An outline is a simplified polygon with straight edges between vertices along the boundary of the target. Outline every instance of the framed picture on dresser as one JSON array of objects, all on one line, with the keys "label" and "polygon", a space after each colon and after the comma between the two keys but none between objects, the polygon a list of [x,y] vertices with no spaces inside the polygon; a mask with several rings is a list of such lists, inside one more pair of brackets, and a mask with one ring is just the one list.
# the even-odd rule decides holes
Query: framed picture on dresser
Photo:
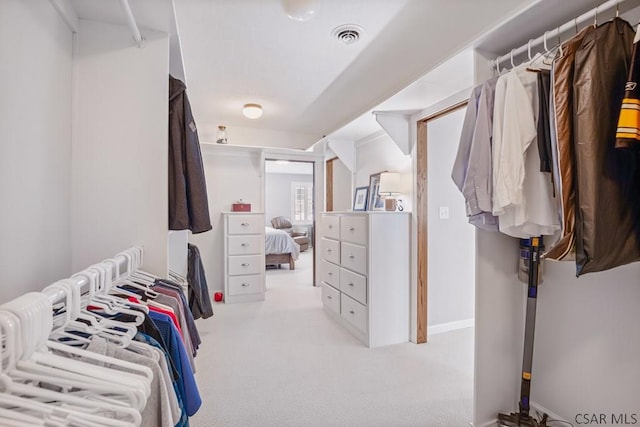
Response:
[{"label": "framed picture on dresser", "polygon": [[358,187],[355,191],[353,205],[353,211],[366,211],[368,199],[368,193],[369,187]]},{"label": "framed picture on dresser", "polygon": [[371,174],[370,177],[368,197],[367,210],[371,211],[380,210],[385,210],[384,201],[379,195],[379,191],[380,175],[383,172],[378,172],[380,173]]}]

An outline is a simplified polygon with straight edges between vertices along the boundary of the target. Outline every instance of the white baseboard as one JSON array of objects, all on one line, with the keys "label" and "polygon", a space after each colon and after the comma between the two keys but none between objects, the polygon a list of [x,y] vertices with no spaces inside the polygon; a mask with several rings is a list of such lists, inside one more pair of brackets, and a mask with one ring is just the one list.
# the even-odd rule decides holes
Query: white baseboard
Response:
[{"label": "white baseboard", "polygon": [[[530,402],[530,415],[537,417],[538,413],[541,417],[545,412],[550,420],[559,421],[563,421],[568,422],[570,425],[571,423],[560,416],[547,409],[540,405],[534,402]],[[499,426],[497,418],[495,419],[473,427],[494,427]]]},{"label": "white baseboard", "polygon": [[530,406],[530,415],[536,415],[536,412],[540,414],[540,416],[545,413],[547,414],[549,419],[571,423],[570,421],[565,419],[533,401],[531,401]]},{"label": "white baseboard", "polygon": [[486,423],[475,426],[472,427],[494,427],[498,425],[498,419],[495,419],[495,420],[487,422]]},{"label": "white baseboard", "polygon": [[475,319],[471,318],[469,319],[439,324],[428,327],[427,334],[430,335],[438,334],[465,328],[474,327],[475,323]]}]

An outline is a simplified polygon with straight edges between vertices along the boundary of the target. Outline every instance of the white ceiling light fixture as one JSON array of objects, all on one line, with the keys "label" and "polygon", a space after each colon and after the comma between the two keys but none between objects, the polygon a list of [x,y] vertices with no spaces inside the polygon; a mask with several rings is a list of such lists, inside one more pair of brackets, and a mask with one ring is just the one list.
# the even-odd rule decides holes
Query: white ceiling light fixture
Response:
[{"label": "white ceiling light fixture", "polygon": [[281,0],[282,7],[290,19],[301,22],[308,21],[316,15],[319,7],[320,1],[318,0]]},{"label": "white ceiling light fixture", "polygon": [[249,103],[244,105],[242,111],[244,115],[248,118],[252,119],[256,119],[261,117],[263,112],[262,110],[262,106],[259,104],[253,103]]}]

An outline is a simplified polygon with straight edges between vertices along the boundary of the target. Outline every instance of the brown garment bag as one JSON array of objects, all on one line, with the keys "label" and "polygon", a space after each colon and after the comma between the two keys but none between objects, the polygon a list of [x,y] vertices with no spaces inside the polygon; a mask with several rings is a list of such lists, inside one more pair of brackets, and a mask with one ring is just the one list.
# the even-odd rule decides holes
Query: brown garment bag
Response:
[{"label": "brown garment bag", "polygon": [[575,222],[576,242],[576,275],[606,270],[635,261],[640,260],[640,249],[634,228],[633,216],[629,198],[624,195],[623,188],[630,177],[625,174],[624,162],[615,148],[616,128],[632,51],[634,31],[626,21],[617,18],[600,26],[585,36],[575,55],[575,70],[573,86],[574,130],[574,143],[576,163],[576,211]]}]

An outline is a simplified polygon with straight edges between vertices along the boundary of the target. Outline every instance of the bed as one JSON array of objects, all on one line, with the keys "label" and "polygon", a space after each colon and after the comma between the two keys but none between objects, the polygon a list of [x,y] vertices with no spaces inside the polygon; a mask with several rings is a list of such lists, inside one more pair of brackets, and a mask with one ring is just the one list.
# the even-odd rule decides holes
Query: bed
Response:
[{"label": "bed", "polygon": [[300,247],[286,231],[275,229],[271,227],[265,226],[265,266],[273,265],[280,268],[282,264],[288,264],[290,270],[295,270],[295,262],[298,258],[300,253]]}]

